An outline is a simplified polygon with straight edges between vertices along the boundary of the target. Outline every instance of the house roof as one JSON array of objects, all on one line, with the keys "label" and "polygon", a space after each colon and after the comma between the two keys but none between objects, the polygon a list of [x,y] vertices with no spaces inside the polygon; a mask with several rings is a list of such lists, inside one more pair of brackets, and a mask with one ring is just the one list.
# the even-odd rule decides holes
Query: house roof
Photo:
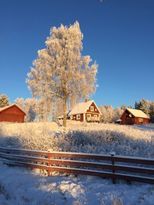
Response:
[{"label": "house roof", "polygon": [[10,105],[3,107],[0,108],[0,112],[1,112],[11,107],[15,106],[19,108],[24,114],[26,114],[18,105],[14,104],[13,104],[11,105]]},{"label": "house roof", "polygon": [[89,108],[92,103],[94,103],[100,113],[100,110],[99,109],[93,100],[90,100],[90,101],[79,103],[73,107],[74,108],[70,111],[69,115],[78,114],[86,113],[86,112]]},{"label": "house roof", "polygon": [[147,118],[149,119],[149,116],[142,111],[137,109],[128,108],[125,110],[128,110],[134,117]]}]

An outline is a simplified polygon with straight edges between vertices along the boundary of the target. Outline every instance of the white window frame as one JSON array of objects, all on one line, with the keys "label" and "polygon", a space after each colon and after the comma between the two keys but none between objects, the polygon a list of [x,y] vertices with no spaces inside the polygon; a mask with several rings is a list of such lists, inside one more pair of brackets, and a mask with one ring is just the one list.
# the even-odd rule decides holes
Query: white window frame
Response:
[{"label": "white window frame", "polygon": [[91,114],[88,114],[86,115],[87,121],[91,121]]},{"label": "white window frame", "polygon": [[94,105],[90,106],[90,111],[93,112],[94,110],[94,106],[92,106]]},{"label": "white window frame", "polygon": [[80,120],[80,114],[77,114],[76,117],[77,120]]}]

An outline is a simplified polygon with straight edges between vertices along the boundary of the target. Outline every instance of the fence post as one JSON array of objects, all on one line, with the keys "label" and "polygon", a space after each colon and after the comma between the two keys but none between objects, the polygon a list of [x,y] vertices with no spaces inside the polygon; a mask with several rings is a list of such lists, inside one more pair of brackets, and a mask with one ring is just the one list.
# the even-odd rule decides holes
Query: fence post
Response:
[{"label": "fence post", "polygon": [[[51,176],[51,172],[48,168],[47,170],[48,176]],[[50,160],[51,156],[50,157],[50,153],[48,154],[47,155],[48,160]],[[47,165],[50,166],[51,166],[51,163],[48,161]]]},{"label": "fence post", "polygon": [[114,155],[115,157],[115,152],[111,152],[110,155],[111,155],[112,169],[112,175],[113,173],[112,181],[114,185],[116,183],[115,174],[115,166],[114,168],[115,164],[115,162]]}]

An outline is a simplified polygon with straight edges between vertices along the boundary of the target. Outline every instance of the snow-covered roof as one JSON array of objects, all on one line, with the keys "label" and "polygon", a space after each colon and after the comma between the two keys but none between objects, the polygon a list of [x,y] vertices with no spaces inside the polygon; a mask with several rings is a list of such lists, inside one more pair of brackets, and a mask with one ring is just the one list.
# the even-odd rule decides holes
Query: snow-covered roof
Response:
[{"label": "snow-covered roof", "polygon": [[135,117],[148,118],[149,120],[149,116],[142,111],[137,109],[127,108],[128,111]]},{"label": "snow-covered roof", "polygon": [[79,114],[86,113],[86,112],[89,108],[92,103],[94,103],[100,113],[100,110],[99,109],[93,100],[89,100],[91,101],[87,101],[85,102],[79,103],[76,105],[75,106],[70,112],[69,115]]},{"label": "snow-covered roof", "polygon": [[59,115],[61,116],[58,116],[58,118],[63,118],[63,115]]},{"label": "snow-covered roof", "polygon": [[8,106],[0,107],[0,112],[12,106],[13,105],[10,106],[9,104]]},{"label": "snow-covered roof", "polygon": [[0,112],[2,112],[2,111],[14,106],[18,107],[22,112],[26,114],[19,106],[15,104],[10,104],[12,105],[5,106],[0,108]]}]

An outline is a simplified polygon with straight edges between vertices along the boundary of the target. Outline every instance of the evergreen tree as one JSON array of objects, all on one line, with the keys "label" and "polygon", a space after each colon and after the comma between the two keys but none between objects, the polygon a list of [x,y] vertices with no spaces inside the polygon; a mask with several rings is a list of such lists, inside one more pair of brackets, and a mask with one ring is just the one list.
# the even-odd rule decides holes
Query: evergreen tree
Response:
[{"label": "evergreen tree", "polygon": [[142,98],[139,102],[135,102],[135,109],[139,109],[143,111],[144,113],[149,114],[150,114],[150,101],[143,99]]},{"label": "evergreen tree", "polygon": [[150,107],[150,113],[149,113],[151,118],[151,122],[154,123],[154,102],[151,102]]}]

